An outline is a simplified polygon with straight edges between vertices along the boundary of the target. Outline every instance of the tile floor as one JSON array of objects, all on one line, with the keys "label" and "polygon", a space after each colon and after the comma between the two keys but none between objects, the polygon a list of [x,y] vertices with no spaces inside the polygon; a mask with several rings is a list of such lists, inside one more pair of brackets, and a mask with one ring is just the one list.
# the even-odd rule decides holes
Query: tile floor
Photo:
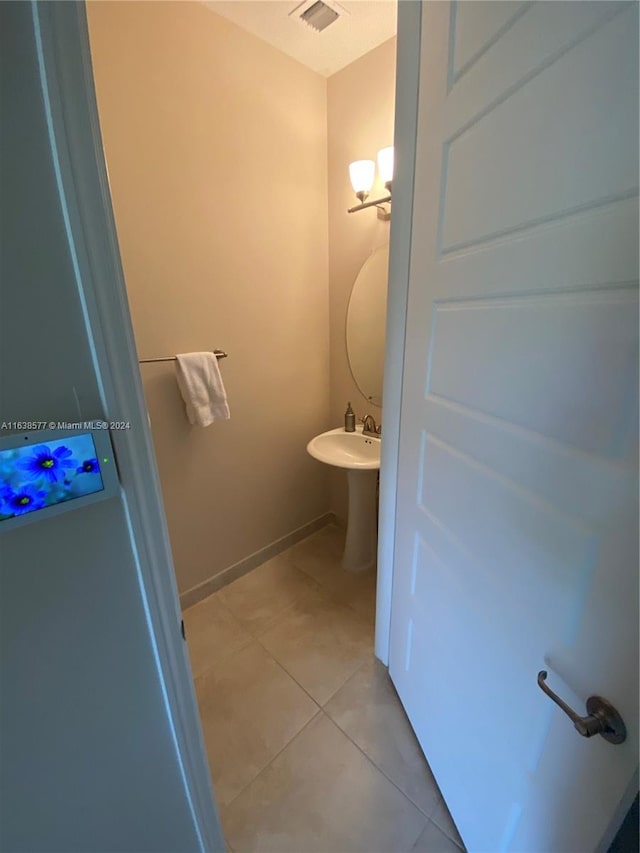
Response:
[{"label": "tile floor", "polygon": [[227,844],[232,851],[265,851],[301,853],[404,853],[459,853],[463,846],[384,667],[374,659],[375,574],[349,576],[339,567],[344,535],[332,524],[184,612],[186,633],[210,765]]}]

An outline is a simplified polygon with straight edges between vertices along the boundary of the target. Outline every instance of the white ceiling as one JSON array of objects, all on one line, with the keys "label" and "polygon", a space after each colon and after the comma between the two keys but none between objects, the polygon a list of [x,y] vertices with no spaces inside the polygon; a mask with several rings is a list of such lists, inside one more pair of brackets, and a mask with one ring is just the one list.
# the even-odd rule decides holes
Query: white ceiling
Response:
[{"label": "white ceiling", "polygon": [[342,0],[338,3],[333,0],[322,1],[339,13],[341,17],[320,33],[298,18],[316,0],[224,0],[207,0],[206,6],[310,68],[326,77],[330,76],[396,34],[396,0]]}]

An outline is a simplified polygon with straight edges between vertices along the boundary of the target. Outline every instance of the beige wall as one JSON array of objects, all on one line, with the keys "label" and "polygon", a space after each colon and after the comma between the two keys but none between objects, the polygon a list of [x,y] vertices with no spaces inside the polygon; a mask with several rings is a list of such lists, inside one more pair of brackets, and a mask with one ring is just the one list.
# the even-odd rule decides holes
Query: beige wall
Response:
[{"label": "beige wall", "polygon": [[[342,424],[347,401],[351,399],[357,418],[371,412],[379,422],[382,410],[370,403],[358,390],[351,375],[347,358],[345,334],[346,314],[352,286],[362,265],[375,248],[389,241],[390,223],[378,220],[375,208],[348,215],[347,208],[357,204],[348,176],[348,163],[361,159],[376,159],[378,149],[393,144],[395,89],[395,60],[396,40],[394,37],[329,78],[327,87],[328,141],[329,251],[331,370],[331,423],[335,426]],[[346,479],[343,472],[335,471],[332,476],[332,509],[341,519],[346,519]],[[386,193],[377,176],[371,196]]]},{"label": "beige wall", "polygon": [[188,426],[171,363],[141,367],[156,449],[180,592],[187,591],[329,510],[328,470],[305,454],[307,440],[329,426],[329,306],[328,302],[326,80],[197,3],[88,3],[88,15],[97,94],[117,226],[139,357],[148,357],[220,347],[230,354],[222,366],[232,417],[205,429]]}]

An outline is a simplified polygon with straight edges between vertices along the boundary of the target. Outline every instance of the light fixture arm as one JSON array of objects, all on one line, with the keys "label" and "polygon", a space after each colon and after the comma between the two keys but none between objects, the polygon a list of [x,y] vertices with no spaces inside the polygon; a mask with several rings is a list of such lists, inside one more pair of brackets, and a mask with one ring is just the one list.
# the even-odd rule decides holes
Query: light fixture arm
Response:
[{"label": "light fixture arm", "polygon": [[392,199],[391,194],[390,194],[382,198],[364,202],[360,204],[348,209],[347,213],[352,213],[368,208],[375,206],[379,206],[386,203],[390,203]]}]

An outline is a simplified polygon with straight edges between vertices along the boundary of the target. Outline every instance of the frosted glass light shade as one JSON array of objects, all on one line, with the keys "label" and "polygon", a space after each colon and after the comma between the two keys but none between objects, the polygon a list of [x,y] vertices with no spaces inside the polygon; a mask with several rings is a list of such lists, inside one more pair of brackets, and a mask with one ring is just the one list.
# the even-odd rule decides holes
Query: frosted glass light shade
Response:
[{"label": "frosted glass light shade", "polygon": [[361,160],[353,162],[349,165],[349,173],[352,186],[355,193],[363,193],[368,194],[373,185],[375,174],[375,164],[373,160]]},{"label": "frosted glass light shade", "polygon": [[394,150],[393,145],[380,150],[377,155],[378,165],[378,169],[382,182],[386,184],[393,180],[394,160]]}]

